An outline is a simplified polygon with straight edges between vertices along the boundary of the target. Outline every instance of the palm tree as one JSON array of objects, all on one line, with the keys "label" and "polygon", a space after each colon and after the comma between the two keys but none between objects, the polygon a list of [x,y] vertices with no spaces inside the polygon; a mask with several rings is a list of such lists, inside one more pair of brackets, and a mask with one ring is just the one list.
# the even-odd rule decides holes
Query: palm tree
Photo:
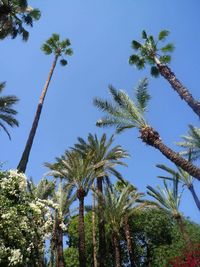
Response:
[{"label": "palm tree", "polygon": [[39,20],[39,19],[41,15],[40,11],[29,6],[27,0],[0,0],[0,39],[4,39],[8,36],[12,36],[10,37],[15,38],[19,35],[22,35],[22,40],[27,41],[29,36],[29,32],[26,30],[25,26],[33,26],[33,21],[35,20]]},{"label": "palm tree", "polygon": [[[128,254],[129,252],[130,266],[132,267],[136,267],[135,260],[133,244],[131,235],[131,231],[129,221],[129,213],[126,213],[124,217],[124,230],[127,244]],[[115,188],[119,193],[123,193],[123,190],[129,186],[131,191],[131,193],[136,192],[137,189],[127,181],[125,181],[122,183],[121,181],[117,181]],[[127,195],[127,199],[129,202],[129,199]],[[142,196],[141,192],[139,195],[140,196]],[[135,194],[134,196],[136,196]],[[133,208],[132,206],[131,208]],[[137,201],[137,198],[136,199]]]},{"label": "palm tree", "polygon": [[159,48],[159,43],[165,40],[168,35],[170,31],[164,30],[159,33],[157,40],[151,34],[149,37],[145,31],[142,32],[142,38],[144,41],[144,43],[141,43],[135,40],[132,41],[132,48],[139,53],[137,54],[130,55],[129,62],[131,65],[135,65],[139,69],[143,69],[145,66],[145,64],[150,64],[151,68],[151,73],[155,78],[160,74],[167,80],[175,91],[179,94],[180,98],[184,100],[200,118],[200,102],[194,99],[192,95],[187,88],[182,85],[182,84],[176,77],[167,64],[171,62],[171,56],[168,54],[174,50],[174,46],[171,42]]},{"label": "palm tree", "polygon": [[[19,124],[17,120],[16,120],[14,116],[18,113],[17,112],[14,108],[13,110],[13,105],[14,105],[19,101],[17,97],[12,95],[9,95],[5,96],[1,96],[0,99],[0,128],[2,128],[6,133],[8,136],[10,140],[11,138],[11,137],[5,125],[6,124],[12,127],[17,126],[19,126]],[[0,93],[2,93],[2,92],[5,87],[5,83],[0,83]]]},{"label": "palm tree", "polygon": [[181,168],[177,166],[177,171],[174,170],[170,168],[163,164],[158,164],[157,167],[165,171],[172,176],[168,177],[164,176],[158,176],[159,178],[171,180],[175,179],[175,176],[180,182],[184,183],[182,184],[187,186],[187,187],[190,191],[199,210],[200,210],[200,201],[195,191],[193,184],[193,177],[189,175],[186,171],[182,170]]},{"label": "palm tree", "polygon": [[182,157],[177,153],[165,145],[162,141],[158,132],[149,125],[145,119],[144,116],[150,96],[147,92],[147,79],[143,79],[139,84],[137,88],[136,95],[136,100],[134,103],[125,92],[121,90],[117,91],[114,87],[110,86],[109,89],[114,101],[114,103],[104,100],[98,98],[94,99],[94,105],[107,114],[108,115],[97,121],[97,126],[106,127],[115,126],[118,133],[119,133],[126,129],[134,128],[138,128],[140,133],[140,137],[144,143],[153,147],[159,150],[163,155],[192,176],[199,180],[200,180],[200,169]]},{"label": "palm tree", "polygon": [[106,249],[105,226],[104,213],[103,186],[103,182],[109,182],[109,176],[113,175],[119,179],[123,179],[121,175],[115,168],[116,165],[121,165],[126,166],[126,164],[120,160],[129,156],[127,152],[119,145],[112,147],[114,140],[114,136],[112,136],[107,140],[106,134],[103,134],[99,140],[96,134],[95,135],[89,134],[87,142],[83,138],[78,138],[79,143],[75,144],[75,150],[82,154],[83,156],[87,156],[88,152],[92,154],[92,161],[97,167],[97,172],[101,171],[106,174],[103,176],[97,176],[97,187],[98,209],[98,219],[99,241],[99,249],[98,262],[100,267],[104,267],[106,259]]},{"label": "palm tree", "polygon": [[[85,243],[84,215],[84,200],[93,182],[94,178],[94,170],[95,166],[92,163],[91,158],[91,154],[89,154],[85,157],[81,156],[81,154],[75,151],[66,151],[64,155],[59,158],[57,158],[57,162],[54,164],[45,164],[52,170],[51,174],[56,177],[60,177],[61,178],[66,179],[68,186],[75,188],[77,197],[79,201],[79,261],[80,267],[86,267]],[[103,175],[100,172],[99,175]]]},{"label": "palm tree", "polygon": [[162,208],[171,214],[172,216],[177,222],[181,232],[186,243],[188,246],[190,243],[190,239],[184,225],[184,222],[181,214],[179,211],[179,207],[181,199],[182,193],[178,193],[178,179],[175,177],[173,180],[173,185],[172,189],[170,188],[169,187],[165,180],[164,181],[164,187],[162,190],[158,185],[156,189],[150,186],[147,186],[148,191],[146,192],[155,199],[156,199],[161,208]]},{"label": "palm tree", "polygon": [[115,251],[115,267],[121,267],[120,246],[119,239],[120,241],[120,229],[125,228],[127,243],[128,248],[130,257],[131,265],[135,267],[136,265],[133,258],[133,248],[129,246],[131,242],[130,228],[128,232],[127,231],[126,225],[130,216],[133,215],[136,211],[146,208],[149,203],[141,199],[145,194],[137,192],[135,188],[131,184],[126,184],[119,192],[116,188],[112,189],[107,188],[105,196],[105,213],[107,221],[110,225],[110,230],[112,234],[114,247]]},{"label": "palm tree", "polygon": [[60,64],[63,66],[67,65],[67,61],[63,57],[66,55],[72,55],[72,50],[70,47],[69,49],[70,43],[69,39],[66,39],[60,42],[60,38],[58,34],[53,34],[52,37],[47,40],[46,43],[42,46],[42,50],[43,50],[45,54],[49,55],[53,53],[54,55],[54,60],[51,68],[46,82],[41,94],[37,108],[32,126],[22,156],[18,165],[17,168],[19,172],[25,172],[29,157],[33,142],[35,136],[39,121],[43,106],[45,98],[51,79],[58,60],[61,56]]},{"label": "palm tree", "polygon": [[181,152],[182,155],[187,156],[191,155],[191,160],[196,160],[200,158],[200,129],[191,125],[189,125],[189,127],[188,136],[182,136],[183,141],[181,142],[177,142],[177,146],[178,144],[179,146],[187,149],[186,151]]},{"label": "palm tree", "polygon": [[73,202],[75,199],[75,195],[72,194],[72,188],[67,184],[63,184],[62,179],[59,183],[57,191],[54,191],[53,198],[52,198],[54,203],[57,207],[55,208],[54,217],[54,224],[52,237],[51,244],[51,257],[52,257],[51,261],[53,261],[51,264],[53,265],[54,259],[53,252],[55,249],[56,259],[56,267],[65,267],[65,264],[63,250],[63,236],[66,231],[67,225],[69,221],[70,215],[70,207]]}]

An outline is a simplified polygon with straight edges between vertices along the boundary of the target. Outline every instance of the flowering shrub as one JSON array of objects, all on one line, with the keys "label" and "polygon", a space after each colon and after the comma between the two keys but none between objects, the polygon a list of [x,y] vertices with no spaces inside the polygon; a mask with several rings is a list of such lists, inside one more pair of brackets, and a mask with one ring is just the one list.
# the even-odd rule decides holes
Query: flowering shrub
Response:
[{"label": "flowering shrub", "polygon": [[51,232],[52,224],[50,209],[48,205],[48,200],[42,200],[35,197],[27,192],[27,180],[24,174],[19,174],[16,170],[11,170],[6,172],[0,172],[0,266],[15,266],[19,267],[30,266],[32,261],[33,262],[37,263],[42,257],[44,250],[44,244],[46,236]]},{"label": "flowering shrub", "polygon": [[193,249],[194,250],[189,251],[185,251],[181,256],[177,257],[170,262],[171,266],[174,267],[200,267],[200,244]]}]

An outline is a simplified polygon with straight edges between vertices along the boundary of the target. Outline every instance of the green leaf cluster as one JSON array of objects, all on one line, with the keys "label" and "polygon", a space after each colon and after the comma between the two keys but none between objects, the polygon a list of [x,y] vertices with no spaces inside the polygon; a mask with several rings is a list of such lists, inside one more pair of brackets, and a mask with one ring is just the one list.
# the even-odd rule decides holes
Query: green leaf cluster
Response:
[{"label": "green leaf cluster", "polygon": [[130,65],[134,65],[139,69],[143,69],[148,63],[151,67],[151,75],[157,78],[159,74],[159,70],[157,65],[159,61],[160,63],[161,64],[166,64],[170,63],[171,59],[171,55],[169,53],[173,52],[174,48],[174,46],[171,42],[163,46],[158,45],[165,41],[168,36],[170,32],[167,30],[163,30],[159,33],[157,38],[155,38],[151,35],[149,36],[143,29],[142,33],[142,36],[143,42],[139,42],[135,40],[132,41],[132,46],[133,50],[137,53],[132,54],[129,58],[129,63]]}]

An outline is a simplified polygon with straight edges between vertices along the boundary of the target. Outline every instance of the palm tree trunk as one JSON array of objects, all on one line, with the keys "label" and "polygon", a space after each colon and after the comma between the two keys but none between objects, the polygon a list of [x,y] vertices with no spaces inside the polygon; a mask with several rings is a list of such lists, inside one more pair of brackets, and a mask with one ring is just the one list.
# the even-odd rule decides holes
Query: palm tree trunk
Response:
[{"label": "palm tree trunk", "polygon": [[195,191],[193,184],[191,184],[188,188],[190,191],[193,197],[197,207],[198,207],[198,208],[200,212],[200,201]]},{"label": "palm tree trunk", "polygon": [[186,243],[186,246],[190,247],[191,245],[191,241],[187,232],[185,228],[185,226],[182,218],[180,214],[176,215],[173,217],[175,218],[177,222],[183,237]]},{"label": "palm tree trunk", "polygon": [[29,134],[28,139],[26,143],[25,148],[23,152],[22,156],[19,163],[17,167],[17,170],[20,172],[25,173],[29,157],[33,142],[35,136],[39,121],[43,105],[48,88],[53,74],[54,70],[56,66],[59,55],[58,54],[56,55],[49,73],[48,78],[42,91],[37,108],[32,126]]},{"label": "palm tree trunk", "polygon": [[113,233],[113,241],[115,253],[115,267],[121,267],[121,263],[120,248],[118,235],[117,233]]},{"label": "palm tree trunk", "polygon": [[60,226],[61,221],[60,221],[58,217],[57,220],[57,235],[56,240],[57,238],[56,243],[56,267],[65,267],[65,264],[63,250],[63,232]]},{"label": "palm tree trunk", "polygon": [[85,246],[85,237],[84,220],[84,198],[85,196],[83,190],[80,189],[78,192],[79,206],[79,240],[79,266],[82,267],[86,267],[86,263]]},{"label": "palm tree trunk", "polygon": [[197,179],[200,180],[200,169],[194,165],[190,162],[186,160],[177,153],[165,145],[162,141],[160,137],[158,132],[153,129],[152,127],[148,126],[145,127],[141,129],[140,130],[141,136],[142,141],[151,146],[159,150],[164,156],[187,172],[192,176]]},{"label": "palm tree trunk", "polygon": [[[95,267],[99,266],[97,264],[97,246],[96,233],[96,229],[95,225],[96,227],[95,212],[95,196],[93,192],[92,198],[93,196],[92,211],[92,230],[93,246],[93,255],[94,267]],[[94,186],[93,187],[94,189]]]},{"label": "palm tree trunk", "polygon": [[127,246],[128,251],[131,265],[129,266],[132,267],[136,267],[134,256],[133,246],[132,242],[131,235],[130,227],[128,217],[126,216],[124,221],[125,229],[125,234],[126,238]]},{"label": "palm tree trunk", "polygon": [[103,193],[103,177],[98,177],[97,180],[98,201],[98,222],[99,240],[99,250],[98,259],[99,267],[105,267],[106,257],[106,247],[105,228],[105,222],[103,206],[104,206]]},{"label": "palm tree trunk", "polygon": [[171,85],[174,90],[178,93],[181,98],[182,99],[189,105],[196,114],[200,117],[200,102],[199,102],[193,98],[192,94],[189,92],[187,88],[183,86],[179,80],[177,79],[175,75],[167,65],[161,63],[157,57],[154,58],[154,59],[160,73]]}]

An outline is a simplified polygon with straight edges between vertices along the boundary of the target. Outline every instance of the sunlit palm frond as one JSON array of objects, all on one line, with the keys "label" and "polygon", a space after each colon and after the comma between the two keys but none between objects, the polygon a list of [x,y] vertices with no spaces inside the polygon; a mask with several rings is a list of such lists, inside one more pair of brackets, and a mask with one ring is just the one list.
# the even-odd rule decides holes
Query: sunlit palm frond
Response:
[{"label": "sunlit palm frond", "polygon": [[137,88],[136,98],[136,102],[132,101],[128,95],[123,90],[118,91],[112,87],[109,88],[112,97],[113,103],[106,100],[103,100],[99,98],[94,98],[94,105],[107,115],[97,121],[97,126],[104,127],[110,127],[114,126],[118,133],[126,129],[135,127],[139,128],[143,127],[147,124],[143,115],[143,114],[146,109],[147,104],[150,97],[147,91],[147,80],[142,80],[139,84]]},{"label": "sunlit palm frond", "polygon": [[189,125],[189,127],[188,136],[182,136],[183,141],[181,142],[177,142],[177,145],[181,147],[186,148],[186,151],[181,152],[181,154],[188,157],[191,152],[191,158],[192,160],[196,160],[200,158],[200,128],[195,127],[191,125]]}]

